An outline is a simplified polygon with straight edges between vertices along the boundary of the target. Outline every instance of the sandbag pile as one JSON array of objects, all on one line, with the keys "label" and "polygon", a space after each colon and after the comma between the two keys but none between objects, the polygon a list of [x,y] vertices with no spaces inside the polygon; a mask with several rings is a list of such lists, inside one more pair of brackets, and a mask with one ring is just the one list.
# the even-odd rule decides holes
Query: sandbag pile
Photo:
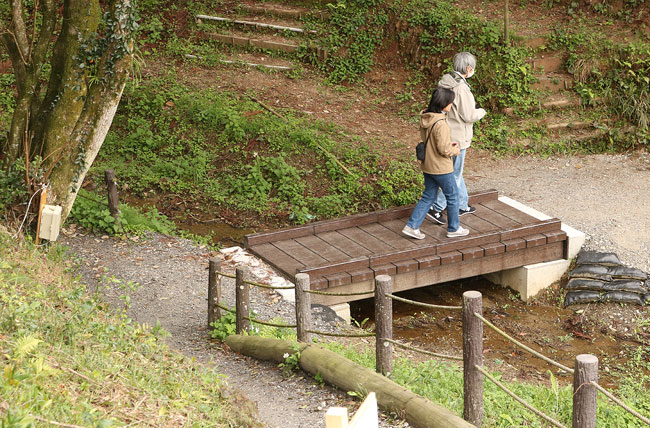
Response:
[{"label": "sandbag pile", "polygon": [[650,279],[647,273],[635,268],[631,268],[623,265],[614,253],[606,253],[587,251],[579,252],[575,267],[569,274],[569,281],[566,288],[567,292],[564,302],[564,306],[583,303],[606,302],[628,303],[640,305],[650,304]]}]

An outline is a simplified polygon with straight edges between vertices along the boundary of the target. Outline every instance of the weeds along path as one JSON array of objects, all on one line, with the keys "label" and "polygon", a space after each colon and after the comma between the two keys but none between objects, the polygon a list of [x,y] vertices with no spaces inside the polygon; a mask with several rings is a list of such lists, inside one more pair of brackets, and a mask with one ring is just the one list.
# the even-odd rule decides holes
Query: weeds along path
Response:
[{"label": "weeds along path", "polygon": [[[317,75],[306,69],[298,76],[293,79],[289,73],[263,71],[253,68],[235,68],[231,66],[219,65],[212,67],[201,66],[188,62],[181,62],[175,67],[176,81],[180,84],[185,84],[195,88],[210,88],[242,94],[251,94],[281,114],[285,108],[315,120],[332,123],[342,128],[348,136],[370,144],[375,148],[395,158],[406,151],[410,154],[414,139],[417,138],[417,124],[411,111],[401,111],[405,107],[396,101],[395,95],[404,89],[409,73],[397,66],[384,70],[380,66],[366,77],[367,87],[357,86],[344,87],[327,85],[321,75]],[[163,77],[169,74],[168,65],[171,61],[152,59],[143,73],[146,78]]]},{"label": "weeds along path", "polygon": [[[158,323],[171,335],[166,340],[171,347],[198,361],[215,366],[217,372],[225,375],[232,395],[243,405],[249,400],[257,406],[259,418],[267,427],[300,428],[323,426],[325,413],[330,406],[344,406],[354,412],[360,403],[347,396],[345,392],[323,385],[301,372],[287,377],[276,364],[262,362],[234,353],[210,338],[206,328],[207,316],[207,268],[210,252],[186,240],[160,235],[153,235],[148,239],[123,240],[89,235],[68,227],[60,238],[79,259],[79,271],[91,292],[95,291],[114,307],[123,308],[128,297],[127,313],[134,321],[154,326]],[[254,287],[251,291],[251,308],[260,319],[282,318],[288,322],[294,322],[295,308],[276,294]],[[234,307],[234,281],[224,277],[223,294],[227,306]],[[221,266],[224,271],[234,273],[235,262],[226,258]],[[383,417],[380,427],[403,426]],[[327,318],[324,311],[320,326],[331,325],[333,318]]]},{"label": "weeds along path", "polygon": [[[570,157],[561,156],[541,159],[537,157],[508,157],[496,159],[490,153],[471,148],[468,154],[465,177],[471,191],[495,188],[503,195],[509,196],[548,215],[556,217],[587,234],[586,248],[617,252],[625,263],[650,272],[650,243],[647,238],[650,227],[650,191],[650,156],[645,152],[614,155],[578,155]],[[379,67],[366,78],[367,86],[345,88],[328,86],[322,83],[322,78],[307,71],[297,78],[291,78],[283,73],[270,73],[252,69],[235,70],[226,67],[204,68],[183,64],[178,70],[179,79],[198,87],[206,84],[239,93],[254,92],[257,98],[276,109],[289,108],[319,120],[333,123],[341,127],[345,133],[358,137],[360,141],[385,154],[384,159],[404,158],[410,156],[417,141],[416,108],[404,112],[404,105],[396,101],[396,95],[402,91],[410,73],[393,64],[390,70],[383,70]],[[160,64],[154,65],[149,72],[161,72]]]}]

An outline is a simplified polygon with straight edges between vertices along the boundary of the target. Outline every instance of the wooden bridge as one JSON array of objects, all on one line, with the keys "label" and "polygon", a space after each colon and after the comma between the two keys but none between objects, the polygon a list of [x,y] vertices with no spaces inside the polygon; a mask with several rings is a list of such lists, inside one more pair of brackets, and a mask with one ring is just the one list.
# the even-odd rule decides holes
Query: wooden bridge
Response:
[{"label": "wooden bridge", "polygon": [[[386,274],[394,277],[393,290],[400,291],[499,271],[531,264],[567,258],[567,237],[558,219],[540,220],[498,200],[498,192],[491,190],[470,195],[470,204],[477,208],[476,213],[460,217],[462,226],[471,230],[468,236],[457,238],[446,238],[446,227],[426,219],[420,228],[426,235],[425,240],[417,240],[404,236],[401,231],[412,211],[413,205],[312,223],[276,231],[246,235],[247,248],[294,282],[296,273],[309,273],[311,289],[342,293],[372,291],[375,276]],[[331,305],[371,297],[362,295],[350,296],[330,296],[314,294],[311,302]]]}]

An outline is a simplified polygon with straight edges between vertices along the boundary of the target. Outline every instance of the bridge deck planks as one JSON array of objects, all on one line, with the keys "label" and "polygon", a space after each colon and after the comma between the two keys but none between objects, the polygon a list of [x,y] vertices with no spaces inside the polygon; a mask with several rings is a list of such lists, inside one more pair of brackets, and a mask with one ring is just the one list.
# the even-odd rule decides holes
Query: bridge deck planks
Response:
[{"label": "bridge deck planks", "polygon": [[[291,279],[299,272],[309,273],[313,289],[348,286],[367,281],[380,274],[411,274],[418,270],[428,270],[458,264],[460,278],[467,273],[467,263],[479,263],[472,270],[494,271],[507,260],[510,265],[515,260],[529,260],[524,254],[512,258],[506,254],[524,251],[533,251],[537,254],[555,254],[556,250],[545,250],[541,253],[536,248],[550,246],[564,245],[566,234],[560,230],[561,224],[557,219],[541,221],[500,201],[495,191],[485,191],[470,196],[470,203],[478,208],[476,213],[460,217],[461,225],[471,230],[469,236],[458,238],[446,238],[446,225],[440,225],[428,219],[423,222],[421,229],[426,235],[425,240],[415,240],[404,236],[401,231],[412,211],[413,206],[403,207],[319,222],[292,228],[245,236],[248,248]],[[461,273],[460,265],[466,266]],[[455,272],[446,268],[445,272]]]}]

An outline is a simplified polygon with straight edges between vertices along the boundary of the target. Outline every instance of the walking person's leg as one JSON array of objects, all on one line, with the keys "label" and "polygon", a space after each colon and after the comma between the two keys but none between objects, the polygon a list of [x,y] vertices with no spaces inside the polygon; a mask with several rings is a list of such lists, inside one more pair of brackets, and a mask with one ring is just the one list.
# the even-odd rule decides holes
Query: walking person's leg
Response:
[{"label": "walking person's leg", "polygon": [[466,149],[461,149],[459,155],[454,160],[454,174],[458,190],[458,202],[459,212],[467,211],[469,210],[468,199],[468,194],[463,175],[464,169],[464,165],[466,153]]},{"label": "walking person's leg", "polygon": [[417,239],[422,239],[425,237],[423,233],[418,230],[423,221],[431,205],[435,199],[435,196],[438,190],[438,185],[435,180],[433,175],[424,173],[424,181],[425,187],[422,196],[416,205],[407,223],[402,232],[407,235]]},{"label": "walking person's leg", "polygon": [[454,174],[452,173],[436,176],[436,180],[441,189],[444,194],[447,201],[447,236],[450,237],[464,236],[468,234],[468,230],[460,226],[459,215],[459,200],[458,191]]},{"label": "walking person's leg", "polygon": [[[466,151],[466,149],[461,149],[458,156],[453,157],[454,176],[458,191],[458,206],[461,211],[469,211],[468,204],[468,195],[463,176],[464,163]],[[437,194],[436,200],[432,206],[427,216],[440,224],[443,224],[441,212],[447,207],[448,202],[443,192],[439,191]]]}]

